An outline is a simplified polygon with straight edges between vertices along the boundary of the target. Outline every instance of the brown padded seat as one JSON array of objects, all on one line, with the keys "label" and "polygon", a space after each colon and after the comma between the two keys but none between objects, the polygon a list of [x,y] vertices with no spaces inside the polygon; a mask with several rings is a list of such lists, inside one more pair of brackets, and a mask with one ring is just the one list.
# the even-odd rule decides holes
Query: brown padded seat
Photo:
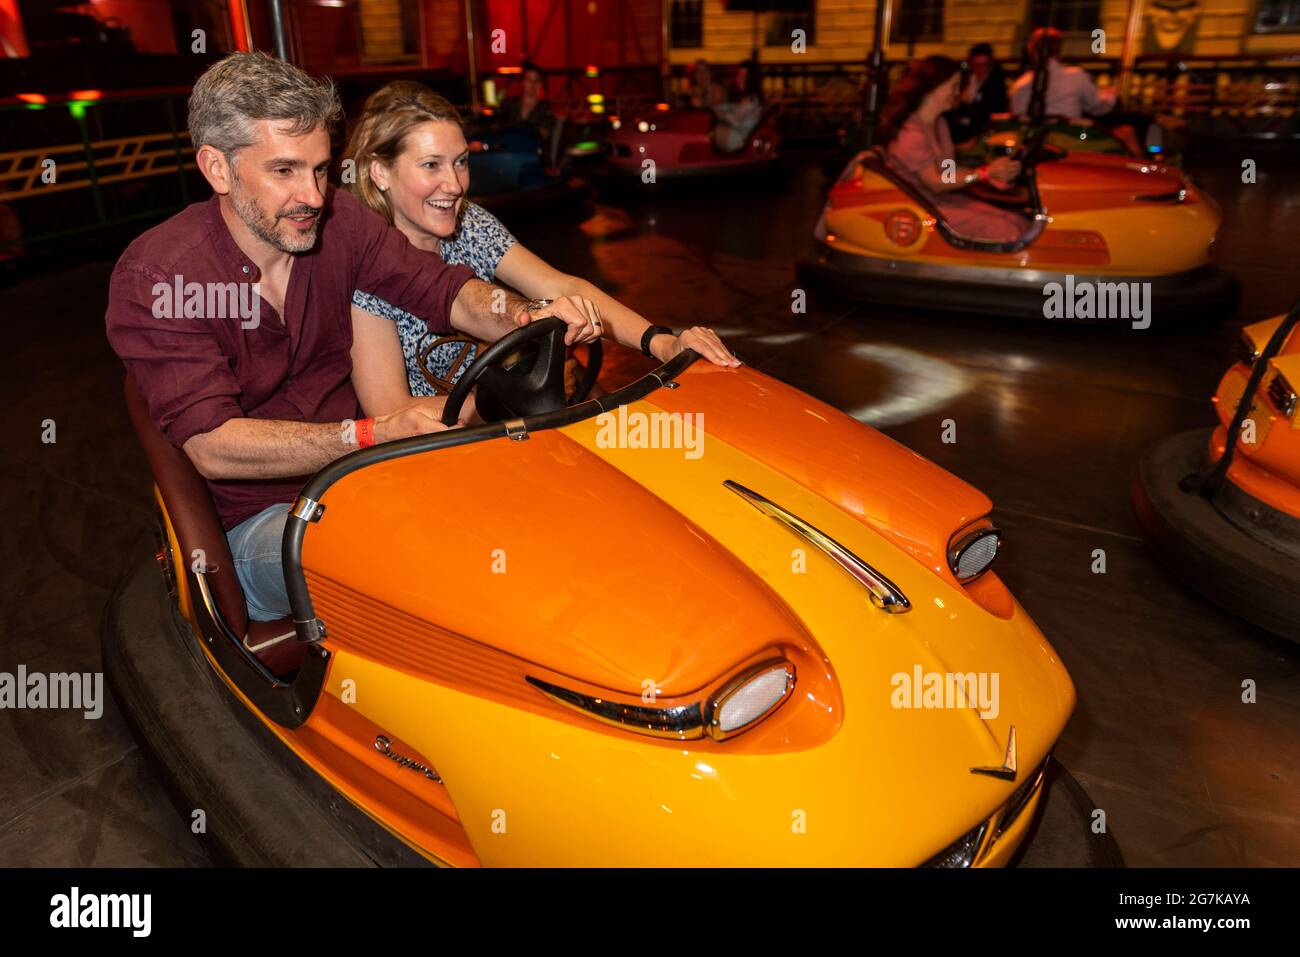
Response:
[{"label": "brown padded seat", "polygon": [[[201,549],[207,566],[207,580],[219,612],[233,634],[243,636],[245,645],[276,675],[285,675],[299,667],[306,649],[296,638],[290,617],[265,622],[249,621],[245,597],[235,572],[227,538],[218,517],[205,481],[184,452],[171,444],[152,420],[148,407],[131,376],[126,375],[124,390],[129,417],[163,499],[180,547],[180,554],[173,556],[178,576],[182,576],[191,564],[196,550]],[[193,599],[197,605],[201,600],[196,593]]]}]

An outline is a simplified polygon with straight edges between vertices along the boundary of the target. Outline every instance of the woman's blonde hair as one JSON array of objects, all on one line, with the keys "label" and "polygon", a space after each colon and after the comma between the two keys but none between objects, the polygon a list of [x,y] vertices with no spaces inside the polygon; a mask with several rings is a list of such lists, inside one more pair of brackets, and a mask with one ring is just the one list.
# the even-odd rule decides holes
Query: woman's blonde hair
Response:
[{"label": "woman's blonde hair", "polygon": [[345,157],[354,164],[355,180],[347,187],[391,224],[394,220],[390,197],[375,184],[370,173],[371,160],[377,158],[388,166],[401,153],[404,139],[415,126],[428,121],[449,121],[463,128],[461,119],[455,107],[445,98],[419,83],[407,80],[399,80],[387,84],[369,97],[349,139]]}]

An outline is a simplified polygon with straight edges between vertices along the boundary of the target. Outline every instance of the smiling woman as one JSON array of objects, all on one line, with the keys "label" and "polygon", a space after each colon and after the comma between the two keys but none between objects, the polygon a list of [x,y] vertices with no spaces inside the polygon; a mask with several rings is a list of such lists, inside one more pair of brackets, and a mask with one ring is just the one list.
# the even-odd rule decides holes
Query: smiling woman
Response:
[{"label": "smiling woman", "polygon": [[[520,244],[494,215],[469,200],[469,149],[457,112],[445,98],[413,81],[392,81],[370,97],[352,133],[346,155],[356,173],[352,191],[400,231],[418,248],[440,255],[445,262],[470,266],[482,281],[499,280],[535,300],[576,299],[588,313],[593,331],[664,362],[690,347],[717,365],[735,366],[739,363],[712,331],[696,326],[677,336],[664,326],[656,326],[584,279],[560,272]],[[428,396],[448,391],[475,356],[477,346],[464,338],[431,336],[423,320],[360,290],[354,296],[354,383],[366,409],[383,408],[403,379],[392,340],[399,339],[407,386],[413,396]]]}]

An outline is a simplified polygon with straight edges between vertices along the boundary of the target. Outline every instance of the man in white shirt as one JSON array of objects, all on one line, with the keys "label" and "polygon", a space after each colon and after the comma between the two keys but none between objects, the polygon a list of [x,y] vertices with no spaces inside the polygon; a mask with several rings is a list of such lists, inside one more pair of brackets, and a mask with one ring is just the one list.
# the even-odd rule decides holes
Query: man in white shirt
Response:
[{"label": "man in white shirt", "polygon": [[[1037,65],[1046,55],[1047,69],[1044,116],[1060,116],[1078,125],[1092,125],[1092,119],[1112,113],[1117,103],[1114,88],[1099,89],[1088,73],[1081,68],[1062,64],[1059,59],[1062,47],[1062,33],[1054,28],[1038,28],[1031,35],[1028,46],[1031,62]],[[1013,83],[1010,99],[1011,113],[1021,116],[1029,115],[1036,71],[1030,68]],[[1135,130],[1126,120],[1115,116],[1116,122],[1100,124],[1134,155],[1141,155]]]},{"label": "man in white shirt", "polygon": [[[1062,42],[1062,34],[1053,28],[1039,28],[1033,32],[1028,44],[1031,62],[1037,64],[1043,52],[1041,48],[1045,42],[1048,61],[1048,72],[1045,99],[1045,116],[1060,116],[1075,122],[1110,112],[1116,103],[1113,90],[1100,91],[1087,72],[1077,67],[1064,65],[1059,60]],[[1023,117],[1029,113],[1035,75],[1035,70],[1031,69],[1018,78],[1013,85],[1011,95],[1011,111]]]}]

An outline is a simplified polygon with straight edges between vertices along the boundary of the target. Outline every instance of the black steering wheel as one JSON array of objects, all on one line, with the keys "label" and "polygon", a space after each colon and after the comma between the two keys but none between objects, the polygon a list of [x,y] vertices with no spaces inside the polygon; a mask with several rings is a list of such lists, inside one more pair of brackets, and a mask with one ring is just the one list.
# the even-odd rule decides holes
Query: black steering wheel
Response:
[{"label": "black steering wheel", "polygon": [[1069,151],[1046,142],[1053,130],[1045,124],[1034,129],[1031,135],[1010,153],[1011,157],[1019,162],[1026,171],[1043,163],[1063,159]]},{"label": "black steering wheel", "polygon": [[1033,187],[1037,165],[1061,159],[1068,155],[1066,150],[1048,143],[1047,139],[1051,132],[1049,126],[1043,125],[1032,130],[1032,134],[1008,155],[1021,164],[1021,171],[1015,181],[1016,185]]},{"label": "black steering wheel", "polygon": [[447,399],[442,420],[445,425],[455,425],[472,388],[480,386],[475,406],[485,421],[499,421],[507,418],[534,416],[557,410],[586,399],[595,383],[602,363],[603,349],[599,338],[590,342],[586,372],[572,395],[566,397],[564,389],[564,369],[567,352],[564,340],[568,325],[561,319],[547,316],[511,332],[482,351],[456,382]]},{"label": "black steering wheel", "polygon": [[1033,131],[1029,137],[1023,140],[1017,148],[1011,153],[1011,158],[1020,163],[1024,171],[1034,168],[1043,156],[1047,138],[1050,132],[1048,126],[1044,124]]}]

